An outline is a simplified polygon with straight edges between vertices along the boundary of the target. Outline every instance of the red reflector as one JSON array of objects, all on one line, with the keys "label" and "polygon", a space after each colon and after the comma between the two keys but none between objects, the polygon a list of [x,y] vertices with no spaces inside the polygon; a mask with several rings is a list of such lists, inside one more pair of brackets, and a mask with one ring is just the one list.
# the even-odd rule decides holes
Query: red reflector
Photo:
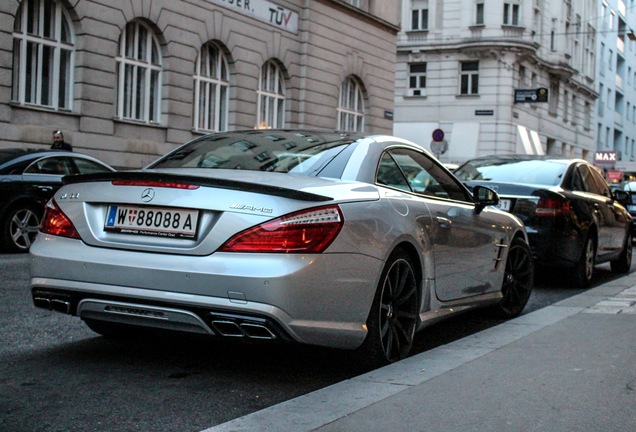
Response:
[{"label": "red reflector", "polygon": [[172,182],[156,181],[132,180],[113,180],[111,183],[116,186],[134,186],[153,187],[157,187],[170,188],[192,190],[197,189],[201,186],[192,184]]},{"label": "red reflector", "polygon": [[540,216],[549,216],[547,217],[562,215],[567,215],[571,211],[570,202],[567,200],[559,198],[541,196],[535,210],[535,215]]}]

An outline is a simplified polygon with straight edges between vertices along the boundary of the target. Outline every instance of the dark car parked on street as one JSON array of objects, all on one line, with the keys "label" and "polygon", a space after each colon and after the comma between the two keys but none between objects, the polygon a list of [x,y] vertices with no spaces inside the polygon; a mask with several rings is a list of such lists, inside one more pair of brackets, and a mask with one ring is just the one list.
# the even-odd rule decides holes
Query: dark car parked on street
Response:
[{"label": "dark car parked on street", "polygon": [[495,189],[501,198],[499,207],[518,216],[525,224],[535,260],[541,268],[560,267],[569,269],[572,274],[572,282],[577,286],[587,286],[591,281],[595,264],[610,262],[612,271],[620,273],[627,273],[631,267],[632,251],[632,218],[626,209],[630,198],[625,191],[611,191],[607,183],[594,166],[584,160],[563,158],[551,156],[507,155],[481,157],[467,161],[453,173],[471,188],[477,185],[484,185]]},{"label": "dark car parked on street", "polygon": [[62,185],[62,178],[66,175],[116,171],[111,167],[94,157],[74,152],[11,148],[9,149],[0,149],[0,249],[4,252],[27,252],[37,234],[45,204]]},{"label": "dark car parked on street", "polygon": [[636,182],[631,181],[626,183],[622,185],[622,190],[626,191],[630,196],[629,202],[626,207],[632,217],[632,234],[636,233]]}]

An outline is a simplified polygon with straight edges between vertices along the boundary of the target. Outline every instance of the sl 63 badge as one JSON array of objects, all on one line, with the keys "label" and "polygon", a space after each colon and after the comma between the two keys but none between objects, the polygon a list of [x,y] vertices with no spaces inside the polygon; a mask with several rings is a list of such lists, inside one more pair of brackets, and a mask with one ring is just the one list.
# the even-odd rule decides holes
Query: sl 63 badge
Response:
[{"label": "sl 63 badge", "polygon": [[80,193],[64,193],[59,196],[59,199],[79,199]]}]

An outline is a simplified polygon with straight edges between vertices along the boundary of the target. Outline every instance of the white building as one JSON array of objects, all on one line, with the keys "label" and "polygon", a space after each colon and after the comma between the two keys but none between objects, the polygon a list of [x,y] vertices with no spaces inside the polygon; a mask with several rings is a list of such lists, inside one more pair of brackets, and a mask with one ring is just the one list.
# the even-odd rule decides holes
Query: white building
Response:
[{"label": "white building", "polygon": [[[444,162],[458,163],[470,158],[487,154],[528,153],[564,155],[592,160],[596,146],[595,102],[598,96],[595,87],[597,0],[567,0],[560,2],[543,0],[402,0],[401,20],[402,29],[398,36],[398,63],[396,74],[394,133],[433,149]],[[437,129],[436,140],[444,139],[434,145],[433,134]]]},{"label": "white building", "polygon": [[189,1],[133,0],[112,2],[96,0],[2,0],[0,8],[0,147],[50,147],[53,130],[61,129],[74,149],[97,157],[117,167],[141,167],[185,141],[207,132],[253,128],[306,128],[328,130],[363,130],[370,133],[390,133],[392,129],[396,35],[399,28],[399,0],[193,0]]},{"label": "white building", "polygon": [[[597,20],[598,36],[598,57],[597,90],[599,97],[597,104],[597,130],[598,155],[597,164],[608,169],[608,179],[618,181],[625,175],[636,176],[636,37],[634,33],[636,26],[636,1],[610,0],[600,0],[598,4]],[[612,173],[612,168],[617,169]],[[616,174],[615,178],[610,176]]]}]

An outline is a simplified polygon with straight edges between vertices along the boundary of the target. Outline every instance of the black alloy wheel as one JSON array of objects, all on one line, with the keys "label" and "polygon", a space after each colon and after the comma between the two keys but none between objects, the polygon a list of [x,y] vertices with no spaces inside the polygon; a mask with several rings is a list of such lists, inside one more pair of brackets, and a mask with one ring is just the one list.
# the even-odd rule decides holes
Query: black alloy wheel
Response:
[{"label": "black alloy wheel", "polygon": [[392,254],[383,271],[367,323],[368,333],[366,338],[359,350],[366,358],[367,362],[374,364],[384,364],[394,362],[406,358],[412,349],[418,318],[419,297],[418,288],[418,281],[409,256],[403,250],[397,250]]},{"label": "black alloy wheel", "polygon": [[531,250],[527,242],[520,238],[515,238],[511,243],[507,257],[504,276],[501,290],[502,294],[502,299],[495,307],[495,311],[498,316],[507,319],[513,318],[517,316],[522,312],[526,305],[532,292],[534,281],[534,265]]}]

